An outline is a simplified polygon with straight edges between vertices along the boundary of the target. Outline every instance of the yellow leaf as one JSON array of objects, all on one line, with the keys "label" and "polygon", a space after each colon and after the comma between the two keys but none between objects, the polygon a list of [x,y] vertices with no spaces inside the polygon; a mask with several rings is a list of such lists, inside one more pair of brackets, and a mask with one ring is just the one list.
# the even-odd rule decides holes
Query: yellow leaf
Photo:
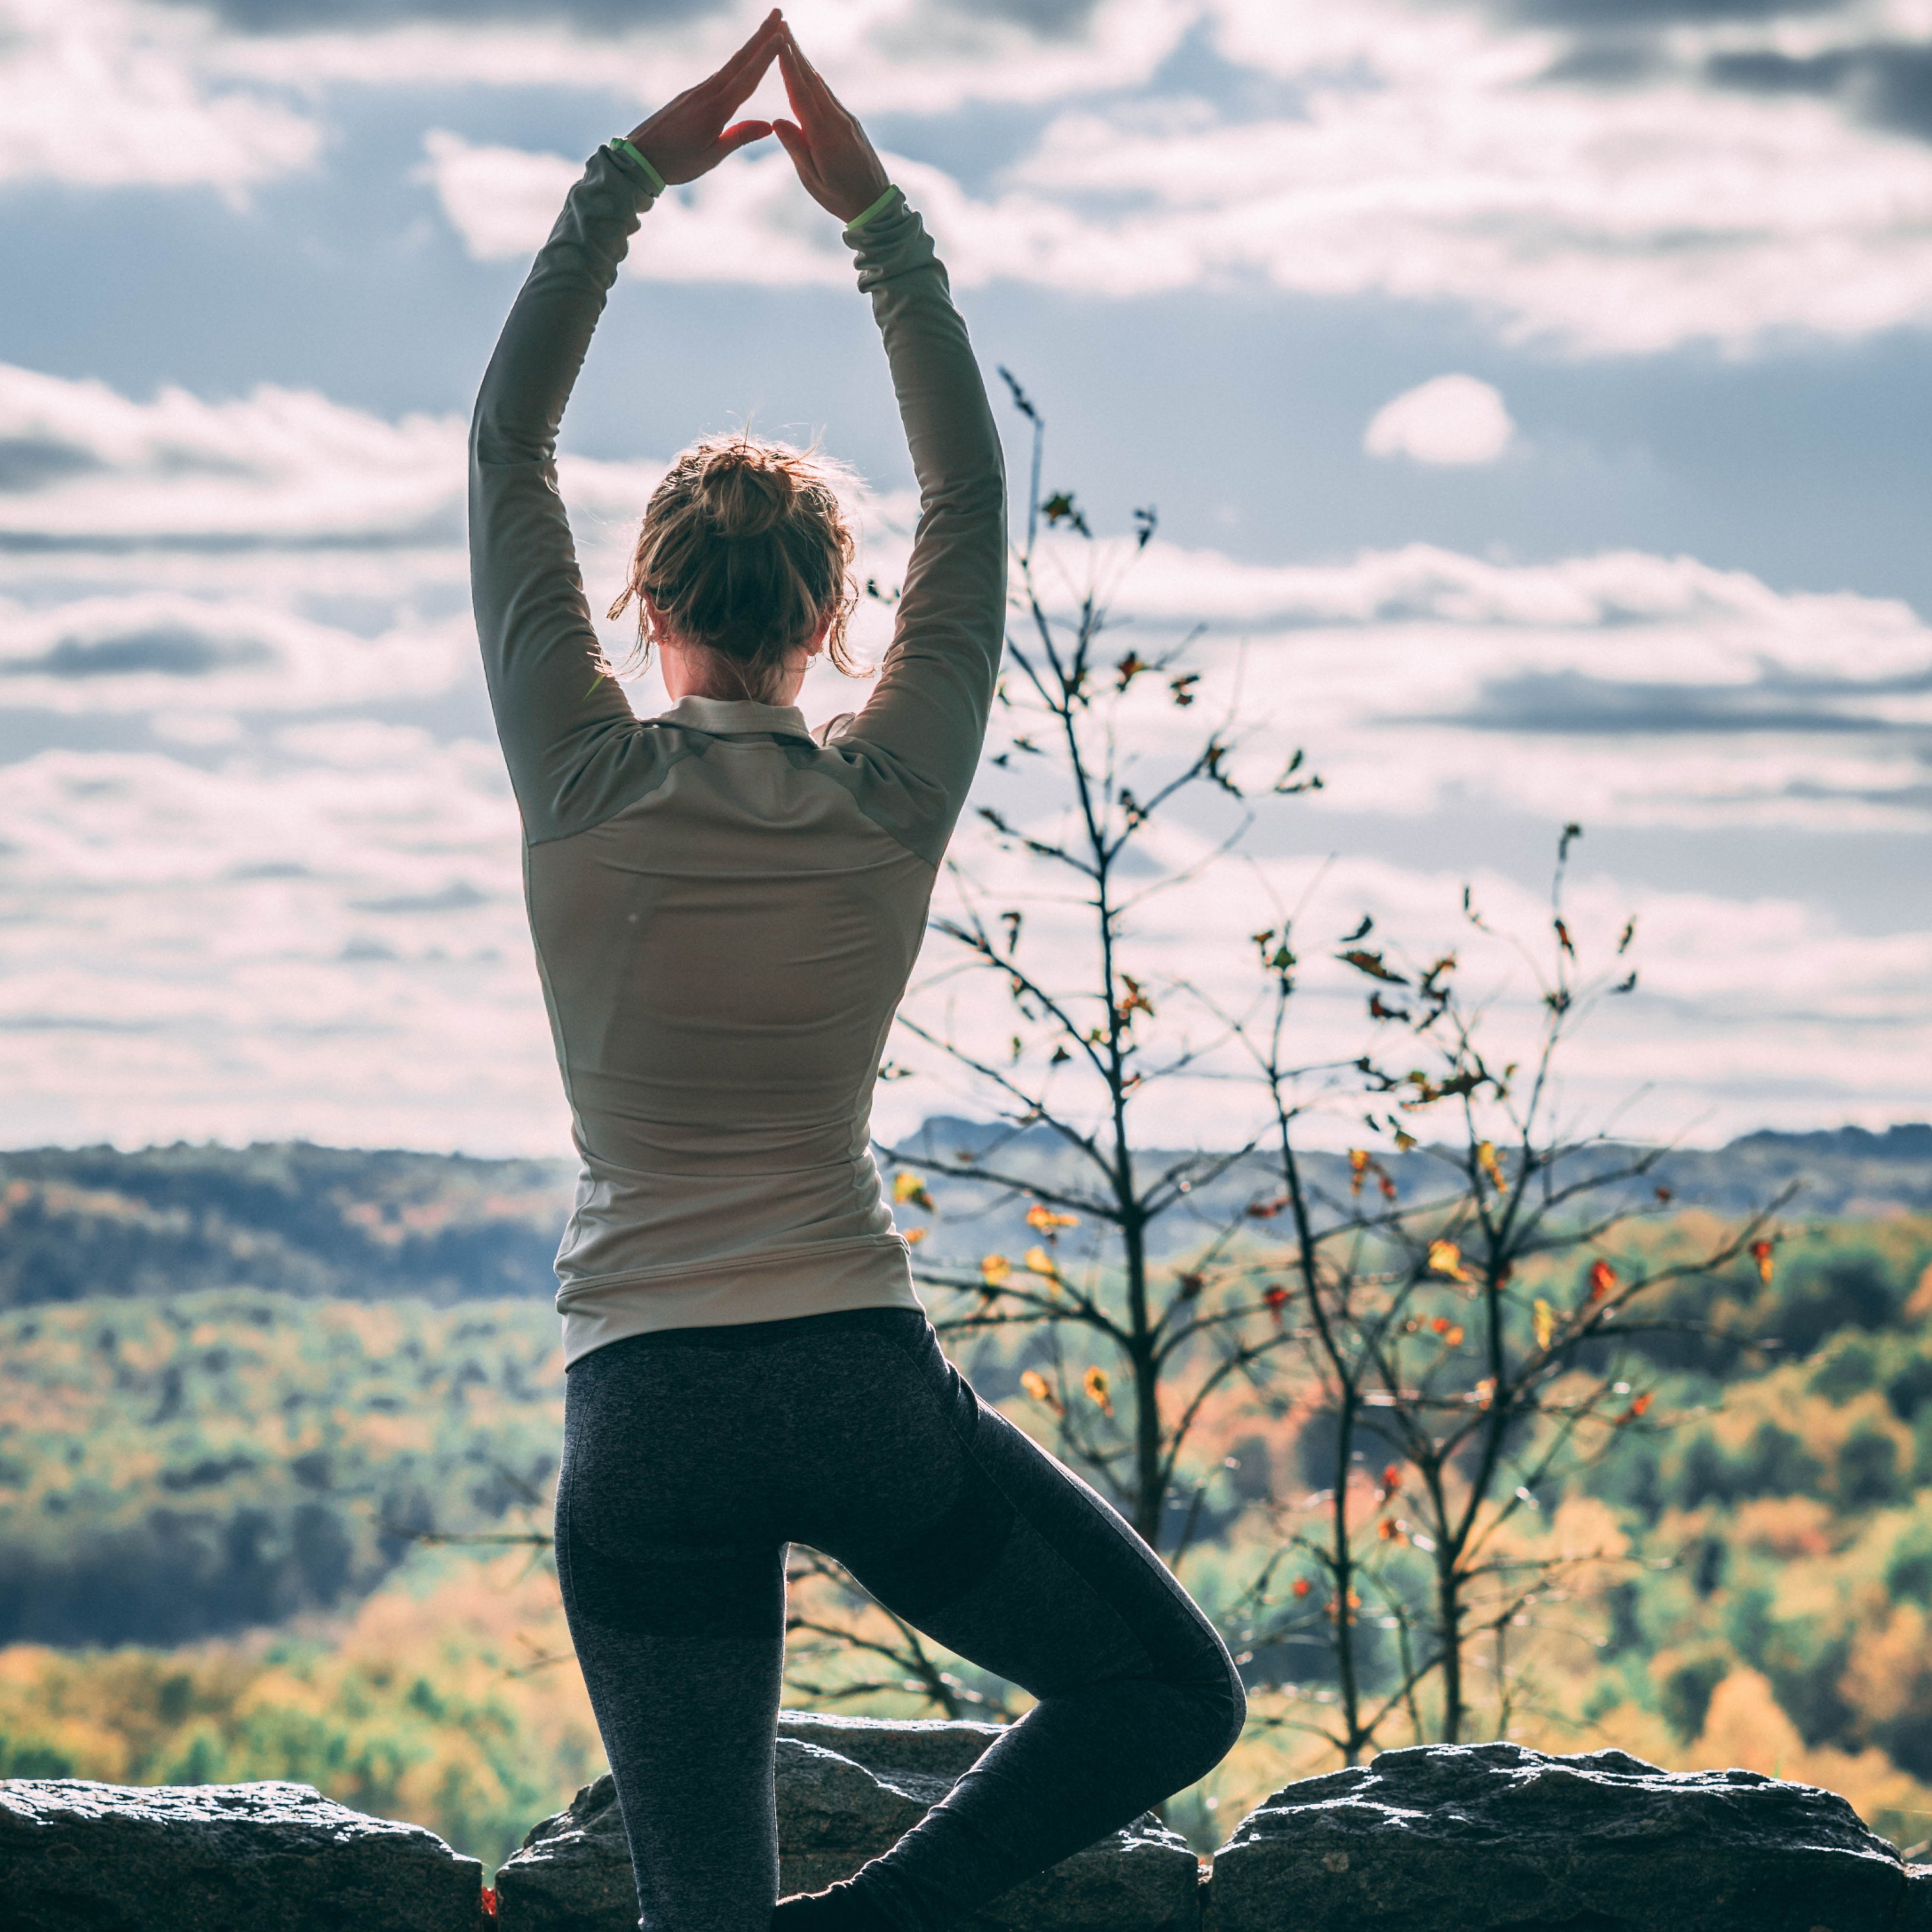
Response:
[{"label": "yellow leaf", "polygon": [[1098,1366],[1089,1366],[1083,1378],[1082,1388],[1088,1398],[1102,1408],[1103,1413],[1110,1417],[1114,1413],[1111,1398],[1108,1377]]},{"label": "yellow leaf", "polygon": [[1480,1169],[1498,1192],[1507,1192],[1508,1184],[1493,1143],[1486,1139],[1480,1142],[1476,1150],[1476,1160]]},{"label": "yellow leaf", "polygon": [[930,1230],[923,1227],[916,1227],[902,1231],[902,1238],[910,1246],[916,1246],[926,1238]]},{"label": "yellow leaf", "polygon": [[934,1212],[934,1204],[923,1179],[914,1172],[902,1171],[895,1176],[892,1189],[892,1197],[896,1204],[914,1205],[928,1212]]},{"label": "yellow leaf", "polygon": [[981,1269],[982,1280],[988,1286],[996,1288],[1002,1285],[1012,1274],[1012,1264],[1004,1256],[997,1253],[989,1253],[982,1258]]},{"label": "yellow leaf", "polygon": [[1050,1386],[1044,1376],[1036,1370],[1028,1370],[1021,1376],[1022,1386],[1028,1395],[1037,1402],[1052,1406],[1052,1398]]},{"label": "yellow leaf", "polygon": [[1078,1218],[1076,1215],[1055,1213],[1038,1202],[1029,1207],[1025,1218],[1028,1224],[1038,1232],[1046,1232],[1078,1226]]},{"label": "yellow leaf", "polygon": [[1033,1274],[1056,1282],[1060,1278],[1058,1264],[1050,1252],[1042,1246],[1035,1246],[1028,1250],[1024,1258],[1024,1266]]},{"label": "yellow leaf", "polygon": [[1460,1246],[1449,1241],[1439,1239],[1430,1241],[1428,1252],[1428,1266],[1430,1270],[1460,1282],[1467,1282],[1472,1278],[1462,1263]]},{"label": "yellow leaf", "polygon": [[1546,1351],[1550,1347],[1554,1336],[1556,1324],[1554,1312],[1547,1300],[1538,1298],[1533,1303],[1533,1315],[1535,1336],[1538,1348]]},{"label": "yellow leaf", "polygon": [[1443,1338],[1445,1346],[1452,1349],[1460,1348],[1465,1340],[1465,1330],[1459,1324],[1452,1324],[1446,1330]]},{"label": "yellow leaf", "polygon": [[1359,1196],[1371,1157],[1365,1149],[1349,1149],[1347,1153],[1352,1174],[1351,1194]]}]

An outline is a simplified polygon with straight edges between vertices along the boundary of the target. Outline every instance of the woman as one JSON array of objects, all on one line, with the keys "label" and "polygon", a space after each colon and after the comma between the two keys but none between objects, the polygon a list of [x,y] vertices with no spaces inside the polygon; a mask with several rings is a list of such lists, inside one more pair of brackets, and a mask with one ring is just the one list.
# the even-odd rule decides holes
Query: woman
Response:
[{"label": "woman", "polygon": [[[558,1266],[568,1372],[556,1550],[569,1624],[622,1801],[646,1932],[765,1932],[768,1926],[937,1932],[1206,1772],[1238,1736],[1244,1701],[1226,1648],[1164,1567],[1107,1504],[977,1399],[943,1358],[923,1314],[869,1154],[868,1102],[886,1035],[919,945],[935,871],[974,776],[1002,649],[1006,548],[1001,453],[965,331],[923,228],[775,12],[726,67],[592,159],[518,297],[482,388],[472,440],[471,524],[476,610],[499,728],[523,818],[528,909],[583,1170]],[[841,643],[852,548],[826,472],[800,453],[741,437],[699,445],[679,459],[650,502],[630,576],[674,705],[640,722],[604,668],[585,604],[552,461],[560,415],[628,241],[659,193],[775,130],[812,196],[841,220],[884,339],[921,494],[921,513],[891,646],[870,701],[814,739],[792,703],[812,657]],[[914,1831],[848,1884],[778,1904],[772,1762],[783,1648],[784,1551],[793,1538],[837,1557],[882,1604],[1038,1700]],[[726,123],[777,58],[796,122]]]}]

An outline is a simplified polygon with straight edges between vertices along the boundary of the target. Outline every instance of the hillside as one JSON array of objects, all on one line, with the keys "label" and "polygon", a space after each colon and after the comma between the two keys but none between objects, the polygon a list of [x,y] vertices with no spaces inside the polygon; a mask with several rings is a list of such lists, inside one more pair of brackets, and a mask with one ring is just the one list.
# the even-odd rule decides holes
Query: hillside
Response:
[{"label": "hillside", "polygon": [[[286,1142],[237,1149],[182,1144],[140,1150],[39,1148],[0,1153],[0,1308],[242,1286],[316,1299],[464,1300],[552,1294],[551,1261],[571,1197],[572,1172],[564,1162],[484,1160],[404,1151],[344,1150]],[[1663,1184],[1681,1202],[1729,1215],[1744,1212],[1796,1181],[1796,1216],[1857,1220],[1932,1210],[1932,1126],[1919,1123],[1874,1133],[1856,1128],[1801,1135],[1757,1132],[1716,1150],[1664,1154],[1633,1198]],[[941,1118],[928,1122],[904,1148],[952,1162],[963,1151],[1046,1181],[1081,1181],[1075,1158],[1042,1129],[1019,1134]],[[944,1215],[926,1252],[934,1260],[971,1261],[990,1248],[1024,1246],[1024,1202],[985,1184],[953,1183],[940,1190]],[[1160,1231],[1164,1252],[1175,1252],[1270,1184],[1261,1165],[1247,1162],[1196,1190]],[[1406,1197],[1425,1191],[1441,1172],[1436,1156],[1423,1149],[1385,1162]],[[1314,1156],[1309,1164],[1317,1187],[1345,1195],[1348,1168],[1338,1156]],[[1590,1162],[1624,1162],[1634,1149],[1597,1149]],[[1179,1157],[1154,1152],[1146,1157],[1155,1166]]]}]

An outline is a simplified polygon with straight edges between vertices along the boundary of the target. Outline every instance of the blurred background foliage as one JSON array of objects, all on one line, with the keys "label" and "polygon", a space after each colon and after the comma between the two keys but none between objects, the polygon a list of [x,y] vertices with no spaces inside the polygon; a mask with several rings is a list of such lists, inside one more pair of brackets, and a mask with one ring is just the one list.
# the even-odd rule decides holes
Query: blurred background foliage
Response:
[{"label": "blurred background foliage", "polygon": [[[492,1863],[602,1762],[542,1546],[439,1546],[434,1537],[538,1535],[547,1526],[562,1393],[554,1318],[545,1295],[438,1302],[442,1291],[352,1295],[298,1286],[208,1286],[183,1293],[95,1275],[0,1317],[0,1772],[150,1782],[292,1777],[370,1810],[418,1820]],[[1932,1219],[1865,1176],[1861,1215],[1788,1222],[1768,1285],[1750,1271],[1675,1290],[1684,1322],[1624,1338],[1647,1361],[1654,1403],[1520,1531],[1525,1550],[1574,1551],[1580,1559],[1516,1628],[1491,1684],[1476,1671],[1474,1715],[1493,1732],[1507,1677],[1508,1733],[1550,1749],[1618,1744],[1668,1766],[1738,1763],[1838,1789],[1902,1846],[1932,1835]],[[1202,1456],[1215,1470],[1182,1574],[1239,1641],[1244,1592],[1324,1478],[1318,1418],[1250,1390],[1204,1419]],[[908,1654],[903,1632],[816,1576],[794,1592],[800,1620],[878,1640],[869,1651],[795,1631],[794,1699],[887,1714],[1011,1711],[1024,1700],[943,1653]],[[1234,1756],[1170,1810],[1204,1846],[1268,1790],[1333,1760],[1295,1721],[1330,1692],[1317,1644],[1250,1658],[1257,1720]],[[538,1217],[479,1162],[358,1154],[359,1196],[324,1161],[287,1186],[338,1192],[292,1226],[353,1226],[358,1204],[410,1200],[432,1226],[500,1225],[506,1249],[532,1236]],[[1046,1415],[1024,1383],[1037,1336],[963,1336],[955,1351],[989,1399],[1049,1441]],[[73,1220],[122,1214],[115,1168],[165,1159],[42,1155],[37,1180]],[[1654,1261],[1708,1245],[1712,1217],[1692,1206],[1641,1231]],[[201,1150],[196,1173],[302,1171],[287,1150]],[[1306,1579],[1290,1562],[1274,1580],[1285,1600]],[[92,1162],[86,1186],[56,1168]]]}]

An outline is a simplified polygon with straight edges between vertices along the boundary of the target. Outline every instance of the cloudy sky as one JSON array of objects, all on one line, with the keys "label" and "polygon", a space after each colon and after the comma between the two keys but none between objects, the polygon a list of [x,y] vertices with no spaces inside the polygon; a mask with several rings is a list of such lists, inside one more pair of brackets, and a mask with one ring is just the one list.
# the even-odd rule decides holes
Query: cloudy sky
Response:
[{"label": "cloudy sky", "polygon": [[[1466,879],[1496,920],[1537,929],[1557,829],[1581,820],[1574,890],[1586,940],[1639,915],[1640,985],[1579,1045],[1574,1109],[1705,1142],[1750,1129],[1924,1118],[1932,1066],[1932,0],[801,0],[792,18],[937,233],[986,365],[1011,367],[1048,418],[1048,484],[1075,489],[1102,533],[1151,502],[1162,532],[1121,595],[1148,638],[1201,618],[1210,668],[1240,673],[1254,755],[1304,745],[1326,789],[1260,814],[1255,865],[1150,914],[1155,966],[1219,986],[1260,905],[1298,908],[1312,956],[1367,910],[1420,951],[1454,940]],[[522,267],[585,153],[713,64],[753,10],[640,0],[0,0],[0,1082],[7,1142],[306,1135],[330,1141],[561,1152],[566,1132],[518,901],[514,824],[473,662],[460,529],[463,416]],[[654,214],[616,294],[567,427],[565,484],[599,604],[662,460],[693,435],[736,423],[830,446],[867,478],[868,567],[890,578],[902,554],[908,474],[876,343],[836,234],[776,154],[754,152]],[[1355,1045],[1366,1023],[1344,968],[1309,973],[1310,1047]],[[902,1113],[961,1104],[940,1083],[890,1089]],[[852,703],[829,676],[806,700],[821,716]]]}]

